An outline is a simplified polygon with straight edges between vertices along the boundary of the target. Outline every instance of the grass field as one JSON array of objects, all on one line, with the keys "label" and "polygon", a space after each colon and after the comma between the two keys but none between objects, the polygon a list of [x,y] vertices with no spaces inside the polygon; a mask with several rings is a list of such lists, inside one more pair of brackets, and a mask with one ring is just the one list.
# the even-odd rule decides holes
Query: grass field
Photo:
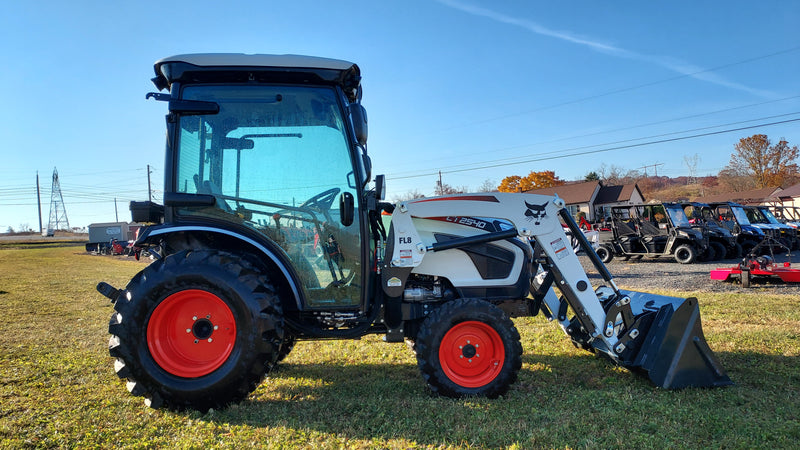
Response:
[{"label": "grass field", "polygon": [[558,328],[541,317],[516,319],[525,351],[519,380],[504,398],[455,400],[430,396],[417,370],[415,358],[404,344],[384,344],[377,336],[355,341],[301,342],[247,401],[221,411],[177,413],[146,408],[141,399],[130,395],[115,374],[107,349],[107,326],[112,306],[93,289],[100,279],[119,287],[144,266],[138,262],[84,254],[82,246],[41,248],[0,246],[0,303],[4,315],[0,323],[0,447],[149,448],[545,448],[796,448],[800,445],[800,297],[768,295],[757,288],[747,295],[699,294],[705,336],[736,384],[728,388],[668,391],[652,387],[648,381],[574,348]]}]

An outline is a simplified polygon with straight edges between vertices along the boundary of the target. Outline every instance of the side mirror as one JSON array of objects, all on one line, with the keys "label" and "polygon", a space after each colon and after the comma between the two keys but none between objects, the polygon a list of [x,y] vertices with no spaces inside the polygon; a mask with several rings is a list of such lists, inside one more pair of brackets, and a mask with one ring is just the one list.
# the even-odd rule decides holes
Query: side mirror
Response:
[{"label": "side mirror", "polygon": [[340,196],[339,200],[340,220],[341,224],[346,227],[351,225],[354,221],[354,196],[349,192],[343,192]]},{"label": "side mirror", "polygon": [[385,175],[381,174],[382,175],[376,175],[375,182],[375,194],[377,201],[381,201],[385,199],[386,190]]},{"label": "side mirror", "polygon": [[371,176],[372,168],[372,164],[371,159],[368,155],[364,154],[363,153],[362,159],[365,171],[366,176],[364,180],[363,179],[363,184],[366,184],[369,180]]},{"label": "side mirror", "polygon": [[350,105],[349,108],[356,139],[361,146],[366,146],[368,135],[367,114],[365,108],[360,104],[356,103]]}]

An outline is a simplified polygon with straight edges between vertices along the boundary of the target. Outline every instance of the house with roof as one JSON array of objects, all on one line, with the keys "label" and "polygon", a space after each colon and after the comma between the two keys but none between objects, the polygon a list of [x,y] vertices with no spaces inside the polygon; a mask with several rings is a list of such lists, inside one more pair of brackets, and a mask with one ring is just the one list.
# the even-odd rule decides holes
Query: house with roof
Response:
[{"label": "house with roof", "polygon": [[782,206],[791,207],[800,207],[800,183],[781,190],[775,194],[779,201],[778,205]]},{"label": "house with roof", "polygon": [[525,191],[525,193],[550,196],[557,195],[564,200],[567,208],[575,219],[583,215],[589,222],[599,221],[610,215],[610,207],[615,206],[637,204],[644,203],[644,198],[637,184],[625,185],[604,186],[600,181],[588,181]]},{"label": "house with roof", "polygon": [[753,204],[751,205],[764,204],[773,204],[780,201],[780,195],[783,190],[779,187],[766,187],[766,188],[744,191],[722,193],[703,197],[694,200],[703,203],[730,202],[740,203],[744,205]]}]

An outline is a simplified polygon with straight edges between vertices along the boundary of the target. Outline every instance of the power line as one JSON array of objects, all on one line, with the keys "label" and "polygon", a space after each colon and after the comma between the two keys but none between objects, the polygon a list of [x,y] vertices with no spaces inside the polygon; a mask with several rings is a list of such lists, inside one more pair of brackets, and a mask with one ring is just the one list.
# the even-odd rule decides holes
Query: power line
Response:
[{"label": "power line", "polygon": [[[692,115],[679,117],[660,121],[620,128],[555,139],[551,140],[494,149],[493,153],[510,150],[524,148],[581,138],[594,136],[611,133],[660,124],[705,116],[772,103],[791,99],[800,98],[800,95],[775,100],[745,105]],[[771,116],[702,128],[639,138],[607,143],[590,145],[578,148],[589,148],[595,146],[608,145],[650,138],[683,133],[712,128],[759,120],[763,120],[790,115],[797,114],[796,112],[781,115]],[[463,157],[485,154],[485,150],[481,152],[461,155]],[[512,160],[527,157],[525,156],[506,157],[505,160]],[[466,164],[460,166],[474,165],[478,163]],[[427,161],[435,161],[438,159],[428,159]],[[399,172],[398,175],[401,175],[408,172]],[[461,167],[459,166],[449,166],[452,167]]]},{"label": "power line", "polygon": [[[657,138],[679,134],[689,133],[716,128],[724,127],[762,120],[769,120],[798,114],[798,112],[784,114],[764,117],[706,127],[695,128],[686,130],[647,136],[642,137],[582,146],[543,152],[531,155],[497,159],[481,162],[447,166],[452,169],[456,168],[473,166],[477,164],[482,164],[496,162],[507,161],[511,164],[524,162],[522,159],[534,156],[543,156],[553,154],[560,154],[567,151],[572,151],[585,149],[604,146],[621,144],[625,143]],[[392,179],[401,179],[407,177],[401,176],[396,176]],[[405,172],[401,172],[397,175],[401,175]],[[493,153],[498,151],[494,149]]]},{"label": "power line", "polygon": [[[652,141],[634,144],[619,146],[596,150],[542,157],[518,161],[492,164],[479,167],[449,170],[442,170],[443,173],[458,173],[491,168],[502,167],[517,164],[521,164],[572,157],[638,147],[697,138],[734,132],[756,128],[776,125],[793,122],[800,121],[800,118],[736,128],[692,135]],[[434,175],[437,173],[424,173],[420,174],[398,177],[386,177],[391,180],[415,178]],[[561,151],[570,151],[571,149]]]}]

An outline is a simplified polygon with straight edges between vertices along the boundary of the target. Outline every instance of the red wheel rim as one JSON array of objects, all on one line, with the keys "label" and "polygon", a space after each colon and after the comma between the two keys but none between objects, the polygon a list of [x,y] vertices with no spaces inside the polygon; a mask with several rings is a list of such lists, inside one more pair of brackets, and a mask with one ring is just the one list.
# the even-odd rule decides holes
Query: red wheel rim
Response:
[{"label": "red wheel rim", "polygon": [[178,292],[167,297],[153,311],[147,327],[147,343],[151,354],[158,365],[171,374],[188,378],[204,376],[219,368],[228,358],[234,347],[236,335],[236,326],[233,314],[227,304],[217,296],[207,291],[193,289]]},{"label": "red wheel rim", "polygon": [[485,323],[474,321],[468,321],[457,324],[446,333],[442,341],[439,351],[439,361],[444,372],[448,378],[462,387],[475,388],[485,386],[494,380],[502,370],[505,357],[505,351],[502,340],[496,330]]}]

